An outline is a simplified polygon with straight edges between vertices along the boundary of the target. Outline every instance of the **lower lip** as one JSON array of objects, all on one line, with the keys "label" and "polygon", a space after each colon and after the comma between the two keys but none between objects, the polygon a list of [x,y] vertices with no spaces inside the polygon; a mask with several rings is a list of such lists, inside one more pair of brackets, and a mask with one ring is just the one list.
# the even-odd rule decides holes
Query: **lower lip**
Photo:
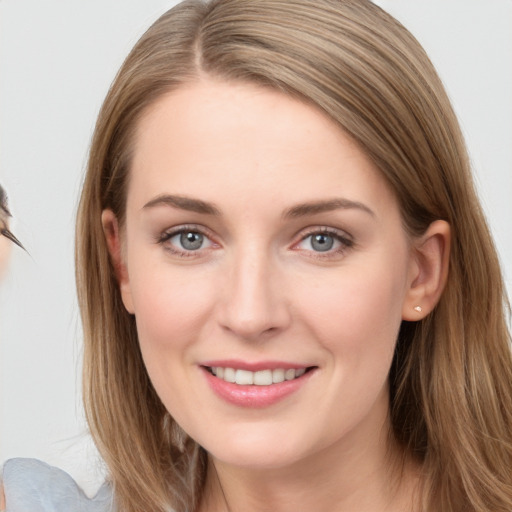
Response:
[{"label": "lower lip", "polygon": [[203,367],[202,369],[208,383],[213,391],[222,399],[232,404],[240,407],[255,408],[262,408],[270,406],[277,403],[296,392],[307,382],[314,371],[310,370],[300,377],[295,379],[265,386],[251,385],[239,385],[227,382],[222,379],[216,377]]}]

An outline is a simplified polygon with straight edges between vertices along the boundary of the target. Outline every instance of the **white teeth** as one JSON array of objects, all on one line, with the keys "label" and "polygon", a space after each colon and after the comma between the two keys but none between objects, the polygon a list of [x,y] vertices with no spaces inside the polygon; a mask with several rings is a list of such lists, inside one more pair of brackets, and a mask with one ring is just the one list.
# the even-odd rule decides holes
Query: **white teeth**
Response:
[{"label": "white teeth", "polygon": [[295,377],[295,370],[293,369],[289,369],[285,371],[285,379],[288,380],[293,380]]},{"label": "white teeth", "polygon": [[254,381],[254,372],[238,369],[237,368],[235,375],[235,380],[236,384],[243,385],[252,385]]},{"label": "white teeth", "polygon": [[227,382],[234,383],[236,380],[235,374],[235,370],[232,368],[224,368],[224,374],[223,379]]},{"label": "white teeth", "polygon": [[284,381],[285,379],[285,370],[283,369],[274,369],[272,372],[272,382],[275,383],[279,383]]},{"label": "white teeth", "polygon": [[273,383],[273,372],[270,370],[261,370],[263,371],[258,371],[254,373],[254,382],[252,382],[256,385],[269,385]]},{"label": "white teeth", "polygon": [[292,380],[302,376],[306,372],[306,368],[292,369],[284,369],[280,368],[272,370],[268,369],[254,372],[246,370],[220,367],[212,367],[211,371],[216,377],[231,383],[235,383],[239,385],[252,385],[265,386],[280,383],[286,380]]}]

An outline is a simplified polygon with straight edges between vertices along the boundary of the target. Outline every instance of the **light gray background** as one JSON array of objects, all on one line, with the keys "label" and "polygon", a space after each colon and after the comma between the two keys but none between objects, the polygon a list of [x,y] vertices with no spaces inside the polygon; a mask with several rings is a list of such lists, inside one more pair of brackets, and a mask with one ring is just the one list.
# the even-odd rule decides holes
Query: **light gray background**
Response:
[{"label": "light gray background", "polygon": [[[90,493],[101,479],[101,468],[86,432],[80,402],[80,368],[81,338],[73,276],[73,232],[77,199],[95,117],[114,73],[140,34],[156,17],[177,2],[160,0],[0,0],[0,182],[7,189],[14,218],[12,228],[30,252],[30,256],[14,248],[11,264],[0,290],[0,461],[13,456],[28,456],[40,458],[68,470]],[[507,278],[508,290],[512,290],[512,45],[512,0],[379,0],[380,4],[402,21],[420,40],[436,65],[452,99],[466,135],[481,196],[494,233]]]}]

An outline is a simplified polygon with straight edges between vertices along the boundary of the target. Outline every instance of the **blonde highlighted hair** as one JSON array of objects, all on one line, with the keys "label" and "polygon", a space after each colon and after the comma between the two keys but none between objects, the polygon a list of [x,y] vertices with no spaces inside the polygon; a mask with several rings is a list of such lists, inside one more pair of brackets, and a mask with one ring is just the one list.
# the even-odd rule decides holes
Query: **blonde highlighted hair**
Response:
[{"label": "blonde highlighted hair", "polygon": [[142,114],[160,96],[206,75],[229,81],[253,82],[301,99],[329,115],[375,163],[396,194],[407,231],[418,236],[436,219],[445,219],[453,228],[448,283],[436,309],[423,321],[402,325],[390,374],[392,435],[406,453],[422,463],[423,482],[420,508],[425,511],[511,512],[512,508],[512,364],[506,318],[508,310],[497,255],[474,189],[466,148],[454,112],[436,72],[418,42],[402,25],[368,0],[193,0],[184,2],[167,12],[145,33],[128,56],[111,87],[96,124],[78,215],[76,249],[76,275],[84,332],[84,401],[91,432],[109,469],[118,504],[123,512],[194,511],[200,501],[206,472],[206,453],[182,432],[165,409],[150,382],[139,351],[135,319],[124,309],[102,230],[101,211],[109,207],[123,224],[135,127]]}]

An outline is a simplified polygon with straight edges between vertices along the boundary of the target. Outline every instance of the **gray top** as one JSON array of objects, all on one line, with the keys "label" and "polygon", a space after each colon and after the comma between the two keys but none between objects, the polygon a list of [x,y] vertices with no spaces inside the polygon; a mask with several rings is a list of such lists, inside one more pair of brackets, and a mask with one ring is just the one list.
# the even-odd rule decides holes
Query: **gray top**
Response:
[{"label": "gray top", "polygon": [[112,489],[106,482],[93,498],[88,498],[76,483],[70,475],[59,469],[38,460],[17,458],[8,460],[3,467],[3,483],[6,502],[6,512],[114,512]]}]

